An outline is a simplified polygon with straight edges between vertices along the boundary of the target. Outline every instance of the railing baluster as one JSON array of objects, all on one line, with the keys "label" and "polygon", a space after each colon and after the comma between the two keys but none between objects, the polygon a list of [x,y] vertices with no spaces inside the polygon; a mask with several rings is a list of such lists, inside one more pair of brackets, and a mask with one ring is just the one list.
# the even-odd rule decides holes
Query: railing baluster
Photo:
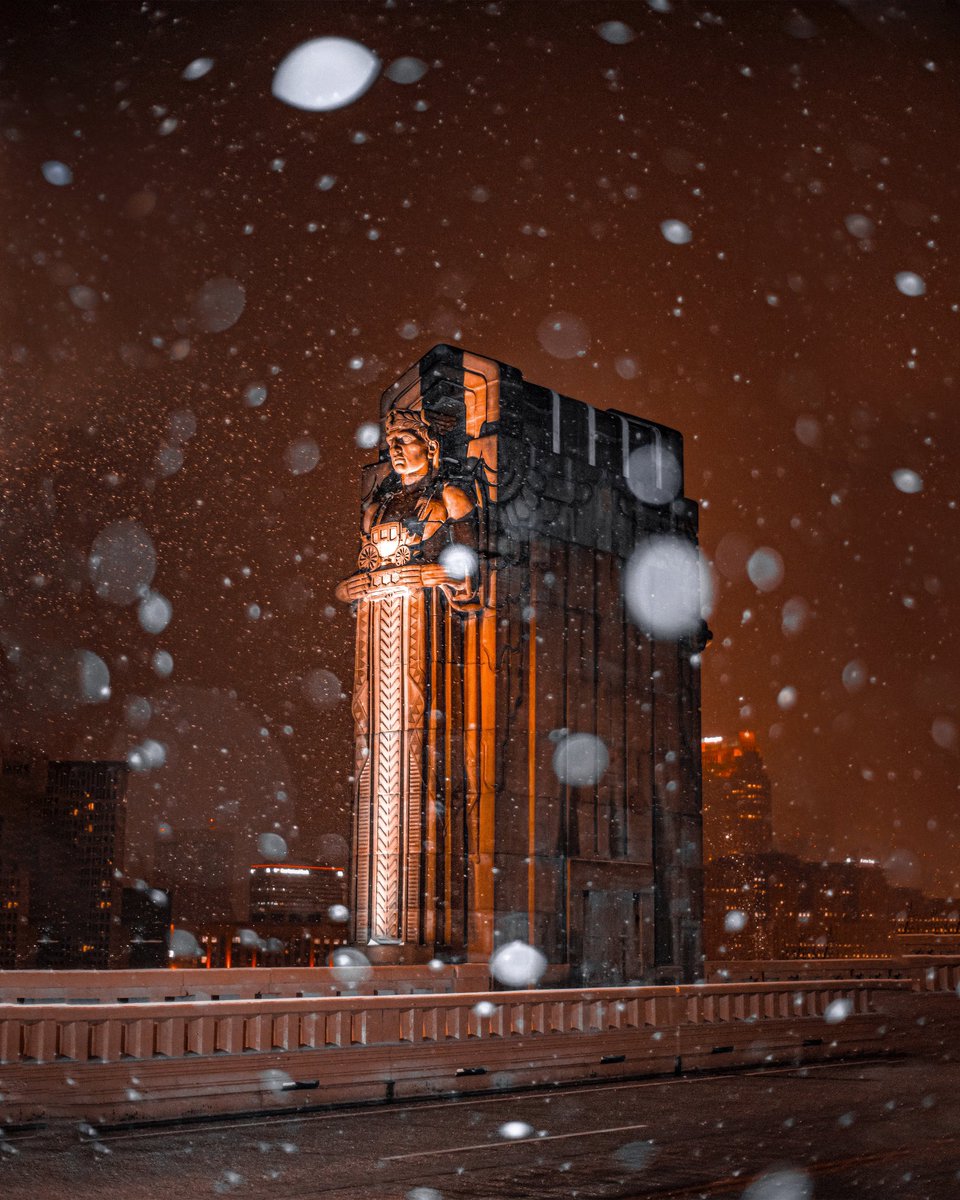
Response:
[{"label": "railing baluster", "polygon": [[[261,1070],[286,1071],[293,1082],[317,1080],[325,1100],[357,1094],[350,1087],[381,1088],[385,1077],[409,1083],[416,1073],[446,1089],[452,1079],[507,1071],[520,1082],[547,1081],[557,1057],[614,1062],[644,1054],[661,1071],[678,1056],[694,1065],[720,1065],[711,1055],[724,1051],[728,1065],[759,1061],[768,1033],[771,1056],[792,1054],[802,1045],[862,1050],[876,1045],[884,993],[954,986],[959,973],[956,964],[905,971],[903,980],[842,979],[598,989],[547,989],[525,992],[333,996],[136,1003],[0,1005],[0,1053],[8,1092],[28,1097],[33,1077],[43,1104],[78,1113],[85,1104],[98,1105],[105,1117],[129,1117],[129,1076],[144,1076],[139,1111],[166,1115],[189,1103],[191,1079],[219,1081],[198,1089],[195,1111],[255,1106],[241,1083],[224,1085],[223,1080],[259,1078]],[[40,1067],[53,1062],[85,1064],[76,1085],[54,1099]],[[228,987],[228,982],[180,971],[169,975],[171,994]],[[850,1000],[855,1020],[830,1024],[822,1019],[830,1003]],[[262,989],[286,987],[286,973],[272,979],[264,973]],[[348,1059],[350,1047],[381,1049]],[[278,1088],[270,1104],[285,1105],[287,1092]],[[113,1072],[98,1073],[100,1064],[112,1064]],[[524,1045],[521,1054],[505,1038]],[[243,1055],[254,1059],[241,1067]]]}]

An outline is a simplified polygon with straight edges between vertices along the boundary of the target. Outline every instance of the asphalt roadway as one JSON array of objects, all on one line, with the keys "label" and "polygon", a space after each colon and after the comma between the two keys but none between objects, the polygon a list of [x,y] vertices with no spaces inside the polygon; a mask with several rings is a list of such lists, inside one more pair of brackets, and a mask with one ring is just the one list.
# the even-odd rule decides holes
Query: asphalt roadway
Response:
[{"label": "asphalt roadway", "polygon": [[7,1200],[170,1200],[220,1195],[300,1200],[433,1200],[528,1197],[543,1200],[742,1196],[749,1200],[843,1200],[849,1197],[881,1197],[885,1200],[960,1197],[960,1063],[910,1058],[556,1088],[548,1091],[413,1103],[160,1129],[127,1130],[91,1136],[78,1130],[18,1134],[0,1143],[0,1195]]}]

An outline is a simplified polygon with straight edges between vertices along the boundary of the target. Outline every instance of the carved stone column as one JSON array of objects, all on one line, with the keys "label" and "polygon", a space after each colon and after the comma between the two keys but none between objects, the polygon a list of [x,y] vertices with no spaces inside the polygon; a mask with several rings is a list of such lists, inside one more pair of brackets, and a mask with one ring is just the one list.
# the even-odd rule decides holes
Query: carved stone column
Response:
[{"label": "carved stone column", "polygon": [[457,378],[405,376],[385,395],[380,458],[365,473],[358,570],[339,585],[337,596],[355,607],[357,626],[353,711],[355,723],[354,930],[358,944],[375,948],[379,962],[428,958],[439,952],[456,959],[490,956],[493,942],[493,819],[496,628],[494,606],[495,585],[488,559],[488,509],[496,494],[496,443],[482,432],[498,411],[497,364],[465,354]]},{"label": "carved stone column", "polygon": [[356,894],[355,907],[358,938],[383,944],[420,941],[419,887],[422,832],[422,765],[425,676],[424,635],[426,596],[422,586],[400,586],[383,583],[371,588],[357,603],[357,661],[354,710],[358,728],[357,751],[358,802],[355,827]]}]

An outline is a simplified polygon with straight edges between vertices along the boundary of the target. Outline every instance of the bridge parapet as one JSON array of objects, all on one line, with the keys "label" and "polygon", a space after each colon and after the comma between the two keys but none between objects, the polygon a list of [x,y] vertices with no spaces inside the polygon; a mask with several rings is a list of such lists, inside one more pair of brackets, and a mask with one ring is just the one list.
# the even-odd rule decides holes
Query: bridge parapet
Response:
[{"label": "bridge parapet", "polygon": [[426,995],[330,997],[86,1005],[70,1004],[0,1005],[0,1110],[6,1123],[69,1118],[112,1123],[254,1111],[272,1111],[416,1095],[505,1089],[587,1079],[661,1074],[684,1070],[802,1061],[883,1050],[882,996],[909,989],[909,983],[890,980],[819,981]]},{"label": "bridge parapet", "polygon": [[[29,1004],[49,1003],[100,1004],[288,998],[309,998],[366,995],[450,994],[485,991],[491,986],[486,963],[375,966],[367,979],[347,984],[337,970],[328,967],[312,968],[155,969],[106,971],[56,970],[0,971],[0,1003]],[[823,979],[909,979],[917,990],[954,991],[960,982],[960,956],[908,956],[867,959],[716,961],[706,963],[705,976],[710,983],[772,982]],[[563,986],[546,977],[541,990]],[[552,974],[562,974],[564,969],[557,966]]]},{"label": "bridge parapet", "polygon": [[709,981],[737,983],[772,981],[801,981],[814,978],[849,979],[887,979],[908,980],[915,991],[956,991],[960,984],[960,955],[905,955],[886,958],[801,960],[760,960],[708,961],[705,965],[705,976]]},{"label": "bridge parapet", "polygon": [[486,963],[446,964],[375,967],[366,979],[345,983],[345,976],[334,968],[202,968],[87,971],[81,970],[32,970],[0,971],[0,1004],[75,1003],[99,1004],[316,997],[353,995],[432,994],[482,990],[489,986],[489,972]]}]

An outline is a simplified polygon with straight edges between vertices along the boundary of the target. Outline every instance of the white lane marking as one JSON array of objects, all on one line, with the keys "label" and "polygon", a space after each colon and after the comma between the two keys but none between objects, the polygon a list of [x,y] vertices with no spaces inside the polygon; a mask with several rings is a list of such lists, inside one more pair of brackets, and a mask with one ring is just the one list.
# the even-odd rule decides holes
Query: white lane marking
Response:
[{"label": "white lane marking", "polygon": [[594,1136],[611,1133],[617,1133],[648,1128],[648,1124],[644,1123],[594,1130],[589,1130],[517,1139],[510,1139],[499,1142],[488,1141],[483,1143],[444,1149],[422,1151],[390,1156],[384,1156],[378,1160],[383,1163],[420,1158],[425,1158],[466,1152],[476,1150],[487,1150],[525,1144],[538,1144],[550,1141]]},{"label": "white lane marking", "polygon": [[507,1091],[470,1097],[469,1093],[460,1093],[436,1102],[387,1103],[377,1102],[361,1108],[342,1107],[326,1112],[301,1111],[288,1114],[266,1114],[255,1120],[231,1121],[227,1114],[221,1123],[195,1123],[161,1129],[115,1130],[101,1134],[97,1140],[118,1140],[170,1136],[199,1133],[226,1133],[237,1129],[278,1125],[296,1122],[354,1119],[361,1116],[419,1112],[439,1108],[470,1107],[493,1103],[502,1104],[508,1099],[520,1101],[544,1101],[555,1097],[580,1094],[586,1091],[605,1093],[617,1090],[637,1090],[641,1088],[725,1082],[749,1076],[791,1074],[822,1069],[860,1068],[877,1065],[894,1065],[896,1060],[881,1058],[814,1063],[798,1066],[775,1067],[692,1076],[669,1077],[622,1083],[587,1083],[562,1089],[552,1089],[546,1084],[536,1090]]}]

